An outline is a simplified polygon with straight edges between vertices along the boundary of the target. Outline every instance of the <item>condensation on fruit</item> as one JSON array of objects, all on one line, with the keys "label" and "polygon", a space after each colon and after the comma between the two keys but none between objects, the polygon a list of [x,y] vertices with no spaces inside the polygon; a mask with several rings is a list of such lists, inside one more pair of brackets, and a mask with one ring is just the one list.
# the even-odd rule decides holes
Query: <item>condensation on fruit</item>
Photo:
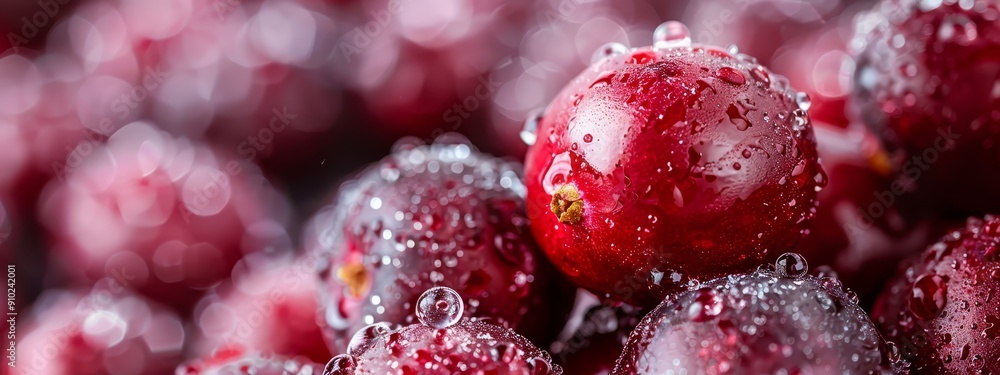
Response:
[{"label": "condensation on fruit", "polygon": [[947,234],[920,254],[915,254],[884,288],[872,310],[872,317],[887,338],[899,344],[899,356],[908,363],[906,369],[912,373],[995,373],[1000,370],[1000,363],[990,360],[1000,347],[996,340],[1000,335],[1000,316],[995,292],[1000,286],[1000,255],[998,251],[1000,218],[986,214],[983,218],[969,218],[964,226]]},{"label": "condensation on fruit", "polygon": [[474,318],[462,318],[463,302],[458,292],[448,287],[436,287],[424,291],[415,312],[421,323],[404,326],[394,330],[384,323],[373,324],[359,330],[351,341],[347,353],[338,355],[328,362],[323,375],[343,375],[385,373],[418,373],[431,375],[459,373],[498,373],[556,375],[562,374],[562,369],[553,363],[547,352],[539,349],[523,337],[506,328]]},{"label": "condensation on fruit", "polygon": [[[554,263],[570,278],[604,298],[648,305],[657,304],[668,291],[684,284],[752,268],[789,250],[815,212],[815,196],[826,183],[826,176],[818,165],[808,110],[812,105],[808,94],[794,91],[785,78],[774,74],[734,47],[724,49],[693,43],[686,25],[672,20],[655,29],[652,47],[628,48],[612,42],[595,51],[593,64],[570,84],[540,117],[530,118],[524,130],[530,137],[526,180],[533,231]],[[679,253],[727,253],[712,260],[713,266],[701,265],[705,260],[689,261],[663,254],[668,247]],[[722,237],[711,234],[713,224],[735,228]],[[602,251],[615,252],[623,262],[600,262],[609,258],[595,255]],[[698,224],[690,219],[698,211]]]},{"label": "condensation on fruit", "polygon": [[790,253],[781,257],[775,267],[765,267],[753,273],[732,275],[702,283],[673,299],[668,299],[647,315],[633,333],[613,374],[722,373],[853,373],[889,374],[901,365],[891,358],[892,346],[882,340],[875,327],[853,297],[833,279],[805,274],[805,260],[798,254]]},{"label": "condensation on fruit", "polygon": [[418,300],[416,311],[416,315],[422,324],[439,329],[443,329],[451,326],[458,322],[463,316],[464,310],[464,304],[461,297],[457,292],[450,288],[444,287],[435,287],[424,292]]},{"label": "condensation on fruit", "polygon": [[[331,349],[335,352],[343,350],[353,332],[368,324],[387,322],[391,327],[425,321],[444,326],[456,318],[422,309],[421,293],[431,287],[448,287],[458,292],[465,304],[458,316],[490,316],[534,340],[544,343],[553,340],[563,319],[560,311],[568,310],[569,306],[551,309],[540,302],[572,298],[568,286],[551,267],[530,236],[523,200],[525,192],[518,165],[481,153],[459,136],[445,134],[429,146],[415,139],[404,139],[397,143],[391,155],[360,173],[355,179],[343,185],[336,201],[316,214],[307,228],[304,242],[309,251],[321,256],[321,307]],[[460,305],[450,303],[448,313]]]}]

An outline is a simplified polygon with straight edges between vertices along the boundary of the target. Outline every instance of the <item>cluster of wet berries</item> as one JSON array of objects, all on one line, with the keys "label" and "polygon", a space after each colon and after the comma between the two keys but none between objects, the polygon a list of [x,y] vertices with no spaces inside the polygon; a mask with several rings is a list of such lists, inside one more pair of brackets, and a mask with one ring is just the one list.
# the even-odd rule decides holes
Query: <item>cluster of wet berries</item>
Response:
[{"label": "cluster of wet berries", "polygon": [[[521,137],[529,146],[524,165],[480,152],[462,137],[446,134],[429,143],[400,139],[390,155],[356,174],[304,227],[301,258],[276,258],[260,248],[243,258],[212,249],[234,242],[285,246],[283,223],[226,202],[249,201],[271,192],[239,163],[223,164],[200,149],[140,123],[127,126],[110,139],[102,155],[117,166],[115,175],[87,163],[51,196],[65,202],[46,210],[68,235],[64,246],[87,249],[122,248],[165,234],[94,227],[89,217],[140,199],[142,210],[116,212],[132,227],[149,228],[168,221],[195,220],[203,232],[189,242],[166,242],[145,259],[122,255],[78,276],[137,268],[144,271],[100,281],[87,297],[61,296],[78,302],[69,317],[53,306],[21,345],[32,350],[22,361],[50,361],[60,351],[79,352],[47,373],[89,373],[89,368],[114,368],[116,374],[157,373],[180,357],[186,331],[200,336],[193,350],[205,358],[177,367],[176,374],[336,375],[377,374],[989,374],[1000,370],[1000,251],[1000,181],[1000,0],[884,0],[856,17],[855,36],[838,47],[853,65],[852,92],[837,104],[826,85],[794,90],[788,80],[737,49],[697,43],[684,23],[666,22],[655,29],[652,46],[631,48],[612,42],[597,50],[590,65],[559,92],[543,111],[526,121]],[[234,280],[201,299],[148,292],[128,284],[168,289],[142,280],[185,284],[194,290],[231,267]],[[233,216],[252,235],[236,240],[216,237],[233,232],[213,226],[215,215]],[[198,329],[185,331],[176,315],[133,294],[188,309]],[[183,180],[188,182],[176,191],[158,191],[149,179]],[[817,113],[810,92],[825,99]]]}]

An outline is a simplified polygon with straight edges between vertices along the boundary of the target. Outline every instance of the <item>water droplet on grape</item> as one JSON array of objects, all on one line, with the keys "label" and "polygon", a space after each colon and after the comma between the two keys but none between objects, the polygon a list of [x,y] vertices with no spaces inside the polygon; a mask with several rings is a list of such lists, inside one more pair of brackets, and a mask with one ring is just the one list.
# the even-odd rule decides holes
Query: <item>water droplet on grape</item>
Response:
[{"label": "water droplet on grape", "polygon": [[723,308],[723,303],[722,299],[714,289],[708,288],[702,288],[697,290],[694,300],[688,309],[688,315],[691,320],[695,322],[704,322],[713,319],[721,313]]},{"label": "water droplet on grape", "polygon": [[795,99],[797,104],[800,109],[804,111],[808,111],[811,106],[811,100],[808,94],[803,92],[797,92]]},{"label": "water droplet on grape", "polygon": [[464,312],[464,304],[460,295],[452,289],[447,287],[434,287],[424,292],[418,300],[416,311],[417,318],[425,325],[438,329],[443,329],[451,326],[455,324],[461,319]]},{"label": "water droplet on grape", "polygon": [[775,269],[780,277],[791,278],[798,278],[804,276],[808,271],[808,265],[805,257],[797,253],[785,253],[778,257],[775,263]]},{"label": "water droplet on grape", "polygon": [[355,362],[351,356],[346,354],[341,354],[334,357],[326,364],[323,375],[346,375],[354,373]]},{"label": "water droplet on grape", "polygon": [[606,58],[616,56],[622,55],[626,54],[629,50],[626,46],[620,43],[615,42],[611,42],[603,45],[596,50],[592,56],[591,60],[591,64],[594,64]]},{"label": "water droplet on grape", "polygon": [[512,363],[517,355],[517,348],[514,344],[508,343],[500,343],[490,349],[490,353],[493,360],[504,363]]},{"label": "water droplet on grape", "polygon": [[941,312],[945,305],[947,300],[947,290],[946,281],[942,276],[931,274],[921,276],[914,282],[909,301],[909,307],[916,317],[925,320],[931,319],[935,317]]},{"label": "water droplet on grape", "polygon": [[543,358],[533,358],[528,361],[529,366],[531,369],[531,374],[536,375],[540,375],[549,374],[552,370],[552,366],[549,361]]},{"label": "water droplet on grape", "polygon": [[746,79],[744,74],[734,68],[730,67],[723,67],[718,70],[717,74],[719,78],[729,83],[736,85],[742,85],[746,83]]},{"label": "water droplet on grape", "polygon": [[534,145],[537,140],[537,133],[541,120],[542,120],[543,110],[535,110],[529,114],[523,125],[520,135],[521,138],[524,143],[529,146]]},{"label": "water droplet on grape", "polygon": [[762,66],[759,65],[750,70],[751,75],[756,81],[760,82],[765,85],[770,85],[770,76],[766,69]]},{"label": "water droplet on grape", "polygon": [[820,306],[820,307],[829,312],[837,312],[836,304],[833,300],[829,294],[824,291],[817,289],[814,294],[814,298]]},{"label": "water droplet on grape", "polygon": [[654,31],[653,36],[654,48],[659,49],[663,49],[677,47],[690,47],[691,41],[689,29],[683,23],[676,21],[668,21],[659,25]]},{"label": "water droplet on grape", "polygon": [[371,324],[357,331],[350,341],[347,350],[350,355],[360,355],[369,349],[375,342],[379,338],[388,335],[392,329],[385,323],[379,323]]},{"label": "water droplet on grape", "polygon": [[889,341],[886,344],[886,350],[888,354],[888,359],[892,362],[898,362],[901,358],[901,353],[898,345],[895,342]]}]

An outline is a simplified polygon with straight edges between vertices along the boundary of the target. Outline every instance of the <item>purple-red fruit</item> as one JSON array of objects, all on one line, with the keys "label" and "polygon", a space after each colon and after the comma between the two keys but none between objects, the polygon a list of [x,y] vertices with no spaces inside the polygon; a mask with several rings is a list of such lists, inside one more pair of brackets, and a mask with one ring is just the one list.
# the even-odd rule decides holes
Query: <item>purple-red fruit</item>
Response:
[{"label": "purple-red fruit", "polygon": [[1000,372],[1000,339],[1000,301],[997,297],[1000,286],[1000,218],[988,215],[984,219],[970,218],[965,226],[945,236],[919,256],[911,260],[886,287],[872,311],[872,317],[886,338],[898,343],[902,360],[910,362],[909,374],[987,374]]},{"label": "purple-red fruit", "polygon": [[627,49],[619,45],[600,51],[608,53],[563,89],[541,119],[526,161],[526,180],[531,227],[543,250],[558,268],[572,280],[605,299],[652,307],[693,280],[702,281],[737,272],[746,272],[790,249],[801,236],[814,212],[816,195],[826,181],[817,160],[816,146],[806,109],[808,98],[790,89],[785,78],[774,75],[747,55],[734,55],[715,47],[690,44],[682,24],[670,23],[660,27],[658,48]]},{"label": "purple-red fruit", "polygon": [[47,187],[39,204],[40,218],[53,238],[51,264],[75,282],[86,284],[104,278],[115,278],[125,287],[187,313],[206,290],[228,278],[233,266],[247,253],[292,251],[291,241],[284,228],[288,215],[288,204],[254,166],[235,156],[224,153],[182,137],[175,137],[148,122],[133,122],[113,133],[105,143],[85,145],[92,150],[77,160],[70,156],[72,167]]},{"label": "purple-red fruit", "polygon": [[638,374],[659,375],[684,373],[701,374],[886,374],[891,372],[892,349],[883,342],[875,327],[857,304],[857,297],[845,290],[836,278],[807,276],[807,264],[800,255],[791,253],[780,256],[773,269],[763,269],[747,274],[733,275],[703,283],[663,303],[646,316],[632,333],[613,374],[626,375]]},{"label": "purple-red fruit", "polygon": [[1000,199],[995,193],[1000,187],[1000,174],[989,172],[1000,169],[1000,89],[997,82],[1000,77],[1000,0],[957,1],[883,0],[868,14],[858,18],[853,46],[857,55],[852,100],[861,118],[877,133],[881,135],[894,155],[894,165],[898,172],[915,182],[923,198],[942,212],[953,216],[982,215],[1000,210]]},{"label": "purple-red fruit", "polygon": [[488,317],[540,343],[550,342],[562,326],[571,304],[558,302],[574,295],[537,247],[531,236],[524,210],[524,191],[518,165],[488,156],[463,143],[399,146],[393,153],[343,186],[337,202],[318,214],[308,230],[307,239],[323,256],[321,302],[331,348],[336,352],[343,351],[353,332],[374,322],[385,322],[393,326],[413,324],[417,321],[413,312],[420,294],[432,286],[446,286],[458,291],[468,303],[464,314],[469,317]]}]

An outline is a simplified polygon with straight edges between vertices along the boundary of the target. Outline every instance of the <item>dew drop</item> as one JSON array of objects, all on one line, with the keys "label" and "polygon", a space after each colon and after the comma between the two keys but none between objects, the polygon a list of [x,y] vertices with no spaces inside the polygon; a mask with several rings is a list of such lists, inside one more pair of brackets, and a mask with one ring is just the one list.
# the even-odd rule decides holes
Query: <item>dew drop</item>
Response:
[{"label": "dew drop", "polygon": [[806,167],[806,161],[804,160],[800,160],[793,168],[791,172],[791,176],[797,176],[801,175],[804,171]]},{"label": "dew drop", "polygon": [[632,54],[628,61],[631,64],[646,64],[654,61],[658,58],[655,52],[647,50],[641,50],[643,51],[638,51]]},{"label": "dew drop", "polygon": [[746,83],[746,78],[743,73],[734,68],[730,67],[721,67],[717,72],[717,76],[721,79],[729,83],[736,85],[742,85]]},{"label": "dew drop", "polygon": [[676,21],[668,21],[659,25],[654,31],[653,36],[654,48],[659,49],[663,49],[677,47],[690,47],[691,41],[689,29],[683,23]]},{"label": "dew drop", "polygon": [[611,42],[603,45],[596,50],[592,56],[591,60],[591,64],[597,63],[606,58],[616,56],[623,55],[628,52],[628,47],[620,43],[615,42]]},{"label": "dew drop", "polygon": [[986,363],[986,362],[983,356],[976,354],[977,355],[973,355],[970,361],[971,367],[974,369],[980,369],[984,367]]},{"label": "dew drop", "polygon": [[993,315],[987,315],[986,319],[988,326],[984,328],[983,335],[984,337],[990,340],[993,340],[1000,336],[1000,317]]},{"label": "dew drop", "polygon": [[775,263],[775,268],[778,276],[788,278],[798,278],[804,276],[808,271],[808,265],[805,257],[797,253],[785,253],[778,257]]},{"label": "dew drop", "polygon": [[542,120],[543,110],[539,109],[529,114],[523,125],[520,135],[521,140],[527,145],[531,146],[535,144],[537,140],[537,131]]},{"label": "dew drop", "polygon": [[493,360],[499,362],[506,363],[512,363],[517,353],[516,347],[511,344],[504,343],[500,343],[490,349],[490,353]]},{"label": "dew drop", "polygon": [[793,128],[796,132],[796,135],[798,138],[808,122],[807,115],[806,111],[801,109],[797,109],[792,113],[793,117],[792,122]]},{"label": "dew drop", "polygon": [[759,65],[750,70],[751,75],[756,81],[760,82],[765,85],[770,85],[770,76],[766,69],[762,66]]},{"label": "dew drop", "polygon": [[438,329],[443,329],[451,326],[455,324],[461,319],[464,312],[464,304],[460,295],[452,289],[447,287],[434,287],[424,292],[418,300],[416,311],[417,318],[425,325]]},{"label": "dew drop", "polygon": [[602,74],[598,77],[595,80],[590,86],[590,88],[595,88],[607,86],[611,84],[617,74],[613,71],[609,71]]},{"label": "dew drop", "polygon": [[360,355],[367,351],[375,342],[378,338],[386,336],[391,332],[390,327],[385,323],[380,322],[380,323],[371,324],[357,331],[350,341],[347,349],[348,353],[354,356]]},{"label": "dew drop", "polygon": [[695,322],[703,322],[711,320],[720,314],[723,308],[723,302],[721,298],[713,288],[701,288],[696,291],[694,300],[688,309],[688,317]]},{"label": "dew drop", "polygon": [[909,307],[915,316],[923,320],[931,319],[937,316],[945,306],[947,297],[947,292],[946,281],[942,276],[931,274],[927,274],[919,277],[914,283],[909,301]]},{"label": "dew drop", "polygon": [[896,343],[892,341],[887,341],[886,346],[889,361],[894,363],[899,361],[901,358],[901,353],[899,347]]},{"label": "dew drop", "polygon": [[735,104],[731,104],[727,110],[726,113],[731,124],[741,131],[746,131],[751,125],[750,121],[749,121]]},{"label": "dew drop", "polygon": [[589,143],[593,141],[593,136],[590,134],[585,134],[583,138],[583,139],[585,143]]},{"label": "dew drop", "polygon": [[323,375],[346,375],[354,373],[355,363],[352,357],[346,354],[341,354],[334,357],[326,364]]},{"label": "dew drop", "polygon": [[835,290],[843,288],[843,285],[839,278],[827,276],[828,277],[821,277],[821,282],[826,288]]},{"label": "dew drop", "polygon": [[820,306],[820,307],[829,312],[837,312],[836,304],[830,296],[829,294],[824,291],[820,290],[816,290],[814,294],[814,298]]},{"label": "dew drop", "polygon": [[682,192],[677,185],[676,187],[675,185],[673,192],[673,198],[674,204],[678,207],[683,208],[684,206],[684,197]]},{"label": "dew drop", "polygon": [[532,375],[540,375],[549,374],[552,370],[552,366],[549,361],[543,358],[531,358],[528,362]]},{"label": "dew drop", "polygon": [[804,111],[808,111],[811,106],[811,100],[808,94],[804,92],[797,92],[795,99],[797,104],[800,109]]}]

